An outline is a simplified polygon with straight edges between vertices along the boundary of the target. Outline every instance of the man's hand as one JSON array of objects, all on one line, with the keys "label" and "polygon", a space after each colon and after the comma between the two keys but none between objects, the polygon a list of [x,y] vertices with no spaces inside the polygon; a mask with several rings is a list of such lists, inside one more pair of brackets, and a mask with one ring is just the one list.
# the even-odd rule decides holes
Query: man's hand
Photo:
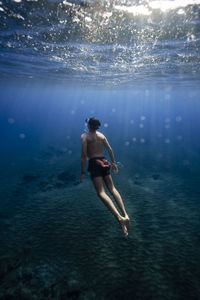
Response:
[{"label": "man's hand", "polygon": [[112,163],[112,169],[115,174],[119,173],[118,172],[118,168],[116,163]]},{"label": "man's hand", "polygon": [[80,182],[82,183],[84,180],[84,174],[83,172],[80,176]]}]

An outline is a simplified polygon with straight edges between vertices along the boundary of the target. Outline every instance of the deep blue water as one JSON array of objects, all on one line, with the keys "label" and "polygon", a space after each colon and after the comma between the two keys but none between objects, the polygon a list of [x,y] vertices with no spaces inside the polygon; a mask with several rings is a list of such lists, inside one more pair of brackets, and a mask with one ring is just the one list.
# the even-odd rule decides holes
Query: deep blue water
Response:
[{"label": "deep blue water", "polygon": [[[199,1],[107,1],[16,1],[0,1],[0,68],[1,74],[0,91],[0,193],[0,299],[108,299],[165,300],[200,299],[199,221],[200,143],[199,130],[200,126],[199,51],[200,32]],[[121,194],[131,220],[131,227],[128,238],[123,238],[119,225],[98,198],[87,173],[83,184],[79,182],[80,168],[80,135],[86,130],[85,119],[92,116],[99,118],[102,125],[100,129],[107,137],[113,149],[119,168],[119,175],[112,174],[115,185]]]}]

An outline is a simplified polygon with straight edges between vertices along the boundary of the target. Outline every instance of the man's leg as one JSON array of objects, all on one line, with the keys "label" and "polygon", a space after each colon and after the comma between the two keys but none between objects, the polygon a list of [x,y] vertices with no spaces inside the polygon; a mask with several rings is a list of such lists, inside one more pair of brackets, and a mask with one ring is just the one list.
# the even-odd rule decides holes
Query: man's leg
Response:
[{"label": "man's leg", "polygon": [[[107,187],[109,191],[113,196],[124,217],[129,220],[129,218],[124,206],[122,199],[119,193],[115,187],[113,183],[111,175],[108,175],[104,177],[104,180]],[[127,225],[128,229],[130,225],[129,221],[128,220]]]},{"label": "man's leg", "polygon": [[126,224],[126,219],[120,215],[114,204],[110,198],[106,193],[103,184],[103,178],[101,177],[94,177],[92,180],[97,193],[97,194],[104,204],[111,212],[116,218],[119,222],[121,226],[123,232],[125,236],[128,235]]}]

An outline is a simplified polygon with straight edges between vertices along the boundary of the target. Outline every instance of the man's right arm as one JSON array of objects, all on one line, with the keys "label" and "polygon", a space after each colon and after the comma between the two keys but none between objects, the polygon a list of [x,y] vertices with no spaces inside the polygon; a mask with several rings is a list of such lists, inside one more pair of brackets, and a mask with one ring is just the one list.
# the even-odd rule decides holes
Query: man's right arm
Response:
[{"label": "man's right arm", "polygon": [[83,181],[85,168],[87,153],[87,141],[86,136],[87,135],[83,134],[81,136],[81,147],[82,145],[81,150],[81,174],[80,178],[81,182]]}]

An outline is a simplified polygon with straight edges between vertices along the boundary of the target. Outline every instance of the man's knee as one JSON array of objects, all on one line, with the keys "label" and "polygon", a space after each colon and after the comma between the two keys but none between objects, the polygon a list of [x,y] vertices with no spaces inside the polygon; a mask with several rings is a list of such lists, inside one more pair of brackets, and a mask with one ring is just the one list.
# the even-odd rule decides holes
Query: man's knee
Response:
[{"label": "man's knee", "polygon": [[102,197],[103,199],[105,195],[105,191],[97,191],[97,193],[98,197],[102,199]]},{"label": "man's knee", "polygon": [[109,191],[112,195],[115,194],[116,190],[114,186],[112,186],[108,188]]}]

